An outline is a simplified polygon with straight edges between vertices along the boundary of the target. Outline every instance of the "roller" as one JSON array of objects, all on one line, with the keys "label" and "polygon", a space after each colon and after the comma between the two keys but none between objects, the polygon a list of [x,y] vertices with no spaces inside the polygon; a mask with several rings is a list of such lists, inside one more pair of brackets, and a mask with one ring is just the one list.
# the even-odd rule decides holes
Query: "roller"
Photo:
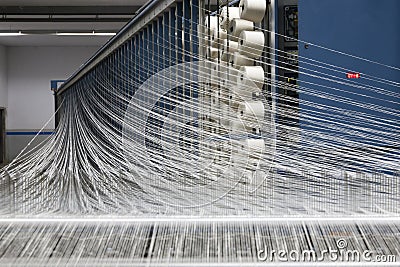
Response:
[{"label": "roller", "polygon": [[230,58],[230,65],[237,69],[240,69],[241,66],[250,66],[254,65],[254,60],[243,55],[238,52],[235,52]]},{"label": "roller", "polygon": [[[265,149],[265,143],[263,139],[260,139],[251,138],[244,140],[242,143],[244,144],[245,148],[252,152],[257,152],[255,153],[251,153],[252,158],[253,157],[256,156],[260,156],[261,153],[264,153]],[[257,155],[258,154],[260,155]]]},{"label": "roller", "polygon": [[243,84],[245,80],[251,80],[261,90],[264,84],[264,69],[260,66],[243,66],[239,69],[240,73],[237,78],[237,84]]},{"label": "roller", "polygon": [[239,37],[239,48],[238,50],[241,54],[251,58],[258,58],[260,57],[262,53],[264,48],[265,38],[264,33],[260,31],[242,31]]},{"label": "roller", "polygon": [[260,139],[250,138],[244,141],[243,141],[245,152],[246,150],[248,154],[247,163],[246,169],[250,169],[254,170],[258,168],[259,168],[260,161],[262,158],[265,152],[265,143],[263,139]]},{"label": "roller", "polygon": [[253,98],[256,94],[260,94],[260,89],[256,87],[255,87],[253,83],[248,83],[249,80],[246,81],[248,82],[240,85],[236,85],[231,87],[232,97],[233,101],[239,102],[238,103],[238,104],[245,100],[252,100]]},{"label": "roller", "polygon": [[215,85],[216,85],[220,84],[223,78],[223,73],[219,68],[215,68],[215,67],[211,69],[211,74],[210,76],[211,80],[210,82]]},{"label": "roller", "polygon": [[232,161],[239,164],[241,169],[244,168],[248,170],[256,170],[259,166],[260,160],[265,152],[265,143],[263,139],[249,138],[232,142]]},{"label": "roller", "polygon": [[207,53],[207,59],[214,59],[218,57],[218,52],[220,51],[216,48],[210,47],[211,48],[207,49],[206,55]]},{"label": "roller", "polygon": [[239,14],[241,19],[249,20],[257,23],[262,21],[265,16],[267,4],[267,0],[241,0],[239,4]]},{"label": "roller", "polygon": [[240,19],[234,18],[236,19],[231,20],[229,26],[229,31],[228,31],[231,36],[231,39],[237,41],[239,36],[242,31],[247,30],[249,31],[254,30],[254,24],[253,22],[248,20]]},{"label": "roller", "polygon": [[[204,27],[204,31],[203,31],[205,35],[208,35],[208,28],[210,28],[210,36],[214,36],[213,35],[215,31],[218,27],[218,17],[216,16],[208,16],[205,18]],[[210,23],[209,21],[210,19]]]},{"label": "roller", "polygon": [[[223,69],[223,73],[226,74],[221,78],[225,81],[222,81],[222,84],[231,91],[235,91],[234,87],[235,88],[238,87],[236,80],[239,73],[239,71],[231,67],[230,62],[228,62],[225,63],[230,65],[228,67]],[[233,57],[236,52],[231,55],[230,60],[232,59],[233,61]],[[253,62],[250,58],[250,62],[252,63]]]},{"label": "roller", "polygon": [[228,46],[228,39],[224,40],[224,43],[221,54],[221,59],[225,61],[229,61],[230,55],[231,55],[238,50],[238,42],[230,41]]},{"label": "roller", "polygon": [[248,101],[240,103],[238,109],[239,115],[243,120],[248,121],[246,120],[253,122],[262,121],[264,118],[264,106],[262,102],[260,101]]},{"label": "roller", "polygon": [[[226,30],[229,26],[230,19],[231,20],[235,18],[240,18],[239,9],[238,7],[231,7],[227,8],[226,6],[224,7],[223,7],[220,14],[221,28]],[[229,11],[229,15],[228,13]],[[229,16],[229,20],[228,18]]]},{"label": "roller", "polygon": [[231,120],[230,121],[230,129],[232,133],[236,133],[243,134],[245,131],[245,126],[242,122],[241,120],[237,119],[233,119]]},{"label": "roller", "polygon": [[227,32],[225,30],[221,29],[218,30],[220,31],[216,30],[215,30],[213,35],[212,38],[212,45],[214,48],[218,48],[219,46],[221,49],[224,42],[225,39],[227,39]]}]

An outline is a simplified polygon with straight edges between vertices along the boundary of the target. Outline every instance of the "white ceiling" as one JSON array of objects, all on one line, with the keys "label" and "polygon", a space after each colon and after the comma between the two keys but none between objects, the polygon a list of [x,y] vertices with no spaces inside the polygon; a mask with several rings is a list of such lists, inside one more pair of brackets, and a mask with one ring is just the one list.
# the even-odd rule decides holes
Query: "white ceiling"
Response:
[{"label": "white ceiling", "polygon": [[[8,36],[0,36],[0,45],[9,46],[94,46],[102,46],[111,36],[66,36],[44,35],[36,35]],[[58,23],[54,22],[42,22],[28,23],[24,22],[14,23],[8,23],[2,22],[0,25],[0,31],[6,31],[43,30],[55,31],[66,30],[69,32],[80,31],[97,31],[116,32],[126,24],[122,22],[106,22],[102,23],[96,22],[90,22],[86,23],[78,22]]]},{"label": "white ceiling", "polygon": [[[124,26],[127,22],[38,22],[32,22],[4,21],[0,23],[0,31],[48,31],[69,31],[67,32],[82,31],[89,32],[93,31],[116,32]],[[111,36],[66,36],[44,35],[24,35],[15,37],[4,36],[0,36],[0,45],[11,46],[102,46]],[[147,0],[0,0],[0,7],[13,6],[54,6],[104,6],[140,6],[147,2]],[[132,17],[134,15],[132,11]]]},{"label": "white ceiling", "polygon": [[27,36],[5,37],[0,37],[0,44],[6,46],[59,46],[101,46],[107,42],[112,36],[65,36],[43,35],[29,35]]},{"label": "white ceiling", "polygon": [[127,23],[121,22],[0,22],[0,31],[7,31],[40,30],[87,30],[91,31],[96,30],[94,31],[105,30],[117,30],[123,27]]},{"label": "white ceiling", "polygon": [[1,0],[0,3],[1,6],[123,6],[142,5],[149,0]]},{"label": "white ceiling", "polygon": [[[22,36],[0,36],[0,44],[7,46],[102,46],[111,36],[66,36],[44,35],[24,35]],[[123,27],[126,24],[122,22],[87,22],[89,23],[75,22],[64,23],[56,22],[28,22],[10,23],[2,22],[0,25],[0,31],[13,30],[11,31],[34,30],[50,30],[58,31],[62,30],[75,31],[73,30],[80,31],[84,30],[91,31],[109,31],[113,32],[117,31]]]}]

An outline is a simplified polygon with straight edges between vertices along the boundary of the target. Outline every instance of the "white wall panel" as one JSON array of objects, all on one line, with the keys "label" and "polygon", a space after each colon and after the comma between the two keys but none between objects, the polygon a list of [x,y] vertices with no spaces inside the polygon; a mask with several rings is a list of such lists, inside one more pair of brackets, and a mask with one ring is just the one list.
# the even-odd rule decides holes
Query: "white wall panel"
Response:
[{"label": "white wall panel", "polygon": [[[24,129],[40,129],[44,124],[52,115],[54,111],[54,104],[53,95],[50,89],[50,80],[62,80],[67,78],[99,48],[97,47],[10,47],[8,50],[8,100],[9,106],[8,110],[7,123],[7,130]],[[51,122],[47,129],[54,129],[54,122]]]}]

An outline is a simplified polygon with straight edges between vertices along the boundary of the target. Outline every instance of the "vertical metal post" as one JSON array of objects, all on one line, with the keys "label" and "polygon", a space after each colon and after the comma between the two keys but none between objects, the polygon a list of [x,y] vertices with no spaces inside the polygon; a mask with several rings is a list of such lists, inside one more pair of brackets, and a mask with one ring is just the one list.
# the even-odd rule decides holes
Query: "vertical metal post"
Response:
[{"label": "vertical metal post", "polygon": [[169,29],[170,23],[169,25],[170,19],[170,14],[169,12],[165,12],[163,16],[163,22],[162,20],[163,26],[163,32],[162,36],[163,36],[162,42],[163,46],[163,51],[164,65],[163,68],[171,66],[171,64],[169,55],[169,49],[171,49],[169,41],[170,39],[170,27]]},{"label": "vertical metal post", "polygon": [[143,62],[144,74],[145,76],[143,81],[147,80],[150,75],[150,68],[148,67],[150,62],[149,61],[149,33],[150,35],[148,27],[143,30]]},{"label": "vertical metal post", "polygon": [[190,0],[183,0],[183,29],[184,35],[183,39],[184,43],[184,61],[186,62],[190,62],[191,60],[191,34],[190,36],[191,30],[191,7]]},{"label": "vertical metal post", "polygon": [[140,37],[139,58],[139,64],[138,64],[140,71],[140,78],[139,85],[143,83],[145,79],[145,72],[143,68],[143,67],[145,63],[144,59],[145,55],[144,50],[145,52],[144,45],[144,32],[142,29],[140,32]]},{"label": "vertical metal post", "polygon": [[140,81],[140,70],[139,66],[140,52],[140,35],[138,34],[136,34],[134,38],[134,63],[135,79],[134,77],[135,85],[134,89],[135,88],[133,93],[136,92],[137,88]]},{"label": "vertical metal post", "polygon": [[130,53],[131,55],[132,73],[131,75],[132,79],[132,84],[130,92],[130,96],[132,96],[135,94],[138,82],[138,69],[137,65],[138,55],[138,36],[137,34],[132,37],[132,44]]},{"label": "vertical metal post", "polygon": [[183,4],[180,2],[178,2],[176,8],[176,44],[177,58],[177,62],[178,64],[183,62],[183,32],[184,30],[182,26],[183,14]]},{"label": "vertical metal post", "polygon": [[148,45],[147,43],[148,49],[145,51],[148,51],[149,55],[149,59],[150,65],[146,66],[150,71],[150,75],[154,75],[153,74],[158,72],[157,61],[158,63],[158,58],[157,47],[158,45],[157,40],[158,36],[157,27],[156,27],[154,22],[150,23],[147,27],[147,31],[149,32],[148,41]]},{"label": "vertical metal post", "polygon": [[164,40],[165,36],[163,36],[163,17],[159,17],[157,21],[156,20],[157,26],[157,34],[158,32],[157,41],[157,51],[158,57],[157,61],[158,69],[159,71],[165,68],[164,63],[164,57],[163,52],[164,46]]},{"label": "vertical metal post", "polygon": [[[5,110],[4,108],[0,108],[0,166],[5,160],[5,136],[6,132],[5,121]],[[55,96],[55,103],[57,99],[56,93]]]},{"label": "vertical metal post", "polygon": [[[59,101],[58,103],[59,96],[57,94],[57,89],[53,91],[54,101],[54,109],[55,113],[57,111],[59,106]],[[59,113],[58,111],[55,115],[55,129],[57,129],[59,122]],[[0,158],[0,163],[2,163],[2,161]],[[1,154],[1,150],[0,152]]]},{"label": "vertical metal post", "polygon": [[191,32],[190,37],[191,35],[191,42],[192,46],[191,50],[194,56],[199,58],[199,36],[198,27],[201,26],[200,18],[202,18],[201,14],[201,10],[200,1],[198,0],[191,0],[191,21],[190,19],[191,25]]},{"label": "vertical metal post", "polygon": [[171,65],[176,64],[176,36],[177,32],[176,27],[176,7],[171,7],[170,12],[170,20],[169,24],[171,28],[169,36],[169,44],[170,42],[169,49],[169,53],[170,63]]}]

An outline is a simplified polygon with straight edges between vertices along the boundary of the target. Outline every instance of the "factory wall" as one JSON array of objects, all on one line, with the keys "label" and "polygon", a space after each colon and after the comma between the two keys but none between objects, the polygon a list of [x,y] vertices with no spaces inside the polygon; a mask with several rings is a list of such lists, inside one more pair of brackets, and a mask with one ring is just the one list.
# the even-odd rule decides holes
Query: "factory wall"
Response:
[{"label": "factory wall", "polygon": [[[50,89],[50,80],[65,80],[85,62],[99,47],[91,46],[89,47],[11,47],[7,48],[8,60],[7,68],[8,74],[8,103],[6,123],[7,132],[6,139],[6,156],[8,161],[11,161],[28,143],[45,124],[50,120],[44,131],[43,135],[38,136],[31,146],[34,146],[48,137],[54,129],[54,119],[51,118],[54,112],[54,100],[53,93]],[[0,50],[0,61],[1,59],[1,48]]]},{"label": "factory wall", "polygon": [[7,107],[8,98],[7,93],[7,48],[4,46],[0,46],[0,108],[4,108]]}]

